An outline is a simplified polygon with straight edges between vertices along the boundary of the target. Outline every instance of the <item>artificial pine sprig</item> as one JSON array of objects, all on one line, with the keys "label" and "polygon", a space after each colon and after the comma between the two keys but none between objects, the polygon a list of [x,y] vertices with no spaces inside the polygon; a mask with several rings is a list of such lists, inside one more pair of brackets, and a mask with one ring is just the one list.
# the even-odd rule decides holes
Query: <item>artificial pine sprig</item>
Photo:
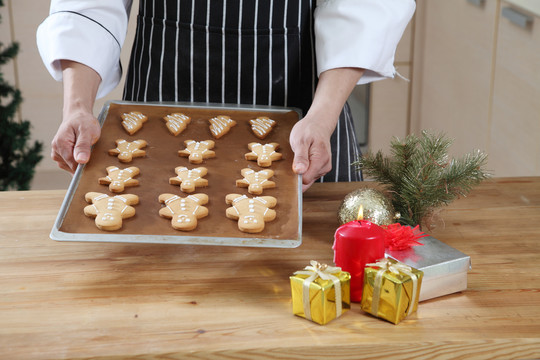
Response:
[{"label": "artificial pine sprig", "polygon": [[436,135],[423,131],[421,136],[409,135],[403,141],[395,137],[391,142],[391,156],[386,156],[380,151],[375,154],[368,152],[352,164],[361,168],[366,176],[385,185],[390,194],[393,206],[401,215],[399,222],[405,225],[429,225],[428,218],[440,206],[447,205],[460,196],[464,196],[475,186],[490,176],[483,168],[487,161],[487,155],[479,151],[467,154],[459,159],[448,159],[448,149],[453,142],[442,134]]}]

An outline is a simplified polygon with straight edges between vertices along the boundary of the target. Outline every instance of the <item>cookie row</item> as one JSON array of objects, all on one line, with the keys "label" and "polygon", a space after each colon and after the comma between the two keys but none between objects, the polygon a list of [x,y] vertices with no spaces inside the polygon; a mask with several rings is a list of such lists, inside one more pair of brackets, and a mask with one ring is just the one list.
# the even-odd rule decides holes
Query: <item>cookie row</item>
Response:
[{"label": "cookie row", "polygon": [[[236,121],[225,115],[219,115],[208,120],[210,124],[209,127],[211,134],[217,139],[228,133],[233,126],[237,125]],[[182,113],[173,113],[163,117],[165,124],[170,133],[176,136],[183,132],[191,121],[190,117]],[[140,112],[133,112],[125,113],[121,115],[123,127],[129,135],[133,135],[142,128],[144,123],[148,120],[148,117]],[[249,120],[253,133],[260,139],[264,139],[272,130],[277,122],[267,117],[262,116],[255,119]]]},{"label": "cookie row", "polygon": [[[132,194],[125,194],[112,196],[96,192],[87,192],[84,199],[91,204],[84,208],[84,215],[95,218],[95,225],[101,230],[110,231],[119,230],[122,226],[122,220],[134,216],[136,212],[133,206],[139,203],[139,196]],[[226,211],[226,217],[238,221],[238,230],[249,233],[258,233],[264,230],[265,222],[275,220],[276,212],[272,209],[277,203],[276,197],[268,196],[250,198],[244,194],[227,194],[225,201],[230,206]],[[198,220],[208,215],[208,209],[204,205],[208,203],[208,195],[199,193],[183,197],[173,194],[166,193],[160,195],[158,199],[165,206],[159,210],[159,215],[165,218],[171,219],[171,224],[174,229],[184,231],[190,231],[196,229]]]},{"label": "cookie row", "polygon": [[[126,187],[135,186],[139,185],[139,181],[133,178],[140,174],[139,168],[135,167],[131,167],[122,169],[116,166],[110,166],[106,168],[107,176],[98,179],[98,183],[104,185],[108,185],[111,192],[116,193],[120,193],[124,191]],[[208,186],[208,180],[203,178],[208,172],[207,168],[201,167],[190,169],[184,166],[180,166],[175,168],[176,177],[169,178],[169,184],[180,186],[181,191],[185,193],[193,193],[197,187],[204,187]],[[260,195],[266,189],[275,187],[275,182],[269,180],[275,173],[268,169],[257,171],[249,168],[245,168],[240,171],[243,178],[236,180],[236,186],[242,188],[248,188],[249,194]]]},{"label": "cookie row", "polygon": [[[270,143],[264,144],[253,142],[248,144],[248,148],[250,152],[245,154],[246,160],[257,161],[257,164],[262,167],[267,167],[271,166],[272,162],[282,159],[282,154],[277,152],[279,145],[278,143]],[[203,160],[215,157],[215,153],[212,149],[215,147],[215,142],[211,140],[197,141],[190,139],[184,141],[185,149],[178,151],[178,155],[184,157],[188,157],[190,163],[199,164],[203,162]],[[121,162],[131,162],[134,157],[143,157],[147,154],[144,149],[148,143],[144,140],[136,140],[132,142],[119,138],[116,142],[116,148],[108,150],[109,155],[117,156]]]}]

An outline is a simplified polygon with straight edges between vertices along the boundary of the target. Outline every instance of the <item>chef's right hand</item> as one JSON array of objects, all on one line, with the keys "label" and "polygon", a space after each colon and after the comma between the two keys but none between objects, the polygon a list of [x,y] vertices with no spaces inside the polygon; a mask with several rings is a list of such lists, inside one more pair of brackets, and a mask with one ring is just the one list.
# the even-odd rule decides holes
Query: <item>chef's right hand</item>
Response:
[{"label": "chef's right hand", "polygon": [[72,173],[74,173],[78,165],[87,163],[90,158],[91,146],[96,143],[100,136],[101,129],[98,121],[91,112],[83,111],[75,111],[64,114],[64,118],[52,142],[52,149],[51,156],[54,161],[56,161],[59,167]]},{"label": "chef's right hand", "polygon": [[58,163],[59,167],[74,174],[78,164],[86,164],[90,158],[91,147],[100,137],[101,129],[98,121],[93,114],[93,108],[98,88],[101,81],[100,75],[93,69],[81,63],[68,60],[61,60],[64,93],[63,120],[52,142],[51,158]]}]

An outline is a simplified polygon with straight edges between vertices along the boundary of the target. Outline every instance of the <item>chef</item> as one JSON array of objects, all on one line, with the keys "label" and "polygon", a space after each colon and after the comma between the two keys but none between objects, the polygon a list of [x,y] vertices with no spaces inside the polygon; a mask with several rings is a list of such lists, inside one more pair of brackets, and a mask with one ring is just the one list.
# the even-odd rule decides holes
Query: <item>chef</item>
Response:
[{"label": "chef", "polygon": [[[293,171],[303,175],[303,190],[307,189],[314,181],[359,181],[362,175],[350,164],[360,155],[349,106],[345,102],[355,86],[394,76],[396,72],[393,63],[396,47],[415,10],[415,0],[324,0],[315,5],[315,0],[140,0],[137,19],[137,28],[124,87],[124,100],[246,104],[297,107],[303,111],[304,117],[294,125],[290,135],[290,144],[294,152]],[[100,127],[92,111],[95,99],[104,96],[117,86],[121,78],[120,52],[126,36],[132,0],[52,0],[50,14],[39,27],[37,33],[38,48],[46,67],[54,78],[63,82],[64,93],[63,120],[52,143],[52,157],[60,167],[71,172],[89,160],[91,146],[100,137]]]}]

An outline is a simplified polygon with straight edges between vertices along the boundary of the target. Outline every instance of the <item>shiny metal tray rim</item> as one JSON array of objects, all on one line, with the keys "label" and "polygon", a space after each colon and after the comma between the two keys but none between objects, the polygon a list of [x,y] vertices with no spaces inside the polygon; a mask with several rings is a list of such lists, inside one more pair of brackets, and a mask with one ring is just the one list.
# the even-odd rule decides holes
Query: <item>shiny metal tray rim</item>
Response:
[{"label": "shiny metal tray rim", "polygon": [[[302,241],[302,177],[298,174],[298,239],[280,239],[249,237],[242,238],[226,237],[214,237],[179,235],[153,235],[131,234],[111,234],[67,233],[60,230],[82,175],[85,165],[79,164],[69,186],[58,214],[50,234],[51,239],[57,241],[96,242],[127,243],[145,243],[162,244],[195,245],[232,246],[274,248],[295,248],[301,245]],[[111,104],[157,106],[192,108],[213,108],[225,110],[239,110],[283,113],[296,110],[300,119],[302,115],[300,110],[296,108],[284,107],[206,103],[158,102],[137,102],[110,100],[105,103],[98,117],[98,121],[102,127]]]}]

